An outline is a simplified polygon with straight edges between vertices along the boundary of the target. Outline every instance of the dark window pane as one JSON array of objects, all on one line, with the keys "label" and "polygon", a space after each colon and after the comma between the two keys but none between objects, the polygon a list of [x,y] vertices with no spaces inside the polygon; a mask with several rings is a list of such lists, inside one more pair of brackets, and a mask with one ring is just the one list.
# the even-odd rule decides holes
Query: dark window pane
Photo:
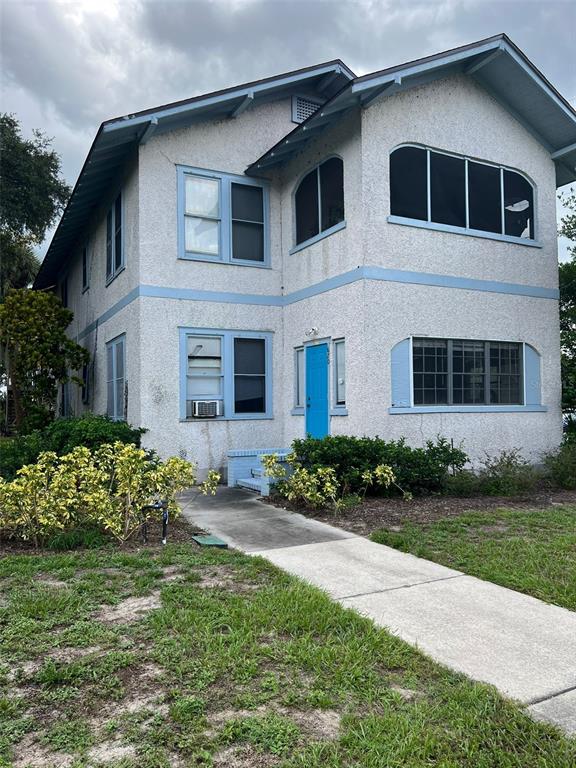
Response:
[{"label": "dark window pane", "polygon": [[262,339],[252,339],[236,338],[234,341],[234,370],[235,374],[265,374],[265,341]]},{"label": "dark window pane", "polygon": [[232,226],[232,254],[234,259],[240,259],[258,262],[264,262],[264,231],[263,224],[255,224],[243,222],[233,221]]},{"label": "dark window pane", "polygon": [[518,343],[496,342],[490,342],[490,403],[495,404],[522,404],[523,398],[521,383],[521,347]]},{"label": "dark window pane", "polygon": [[520,174],[510,171],[504,171],[504,192],[505,234],[518,237],[529,238],[534,238],[533,225],[533,190],[531,184]]},{"label": "dark window pane", "polygon": [[110,210],[107,215],[107,224],[106,247],[106,275],[109,276],[112,274],[112,255],[113,231],[112,233],[113,225],[113,220],[112,211]]},{"label": "dark window pane", "polygon": [[320,166],[321,222],[321,232],[343,221],[344,217],[344,197],[343,174],[343,161],[339,158],[331,158]]},{"label": "dark window pane", "polygon": [[265,413],[265,376],[235,376],[235,413]]},{"label": "dark window pane", "polygon": [[501,205],[500,169],[495,167],[472,162],[468,162],[469,228],[498,233],[502,233]]},{"label": "dark window pane", "polygon": [[82,254],[82,284],[83,288],[87,286],[87,249],[83,247]]},{"label": "dark window pane", "polygon": [[122,264],[122,221],[121,198],[119,195],[115,202],[114,225],[115,223],[115,245],[114,247],[115,263],[114,267],[116,271]]},{"label": "dark window pane", "polygon": [[429,339],[413,339],[413,374],[414,404],[428,405],[447,404],[448,400],[447,383],[447,344],[445,340]]},{"label": "dark window pane", "polygon": [[252,222],[263,222],[263,192],[262,188],[240,184],[232,183],[232,218]]},{"label": "dark window pane", "polygon": [[465,159],[431,152],[430,157],[431,199],[431,220],[434,222],[463,227],[466,227],[465,206]]},{"label": "dark window pane", "polygon": [[426,150],[414,147],[401,147],[393,152],[390,157],[390,209],[392,215],[424,220],[428,219],[427,206],[427,163]]},{"label": "dark window pane", "polygon": [[295,198],[296,218],[296,239],[297,243],[303,242],[319,233],[318,208],[318,169],[315,169],[303,178],[296,192]]}]

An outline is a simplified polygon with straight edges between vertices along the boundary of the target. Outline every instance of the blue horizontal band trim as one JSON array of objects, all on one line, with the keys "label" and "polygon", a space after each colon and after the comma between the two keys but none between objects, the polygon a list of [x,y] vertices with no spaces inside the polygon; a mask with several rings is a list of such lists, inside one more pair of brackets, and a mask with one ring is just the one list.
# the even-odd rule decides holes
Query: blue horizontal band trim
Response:
[{"label": "blue horizontal band trim", "polygon": [[516,406],[512,405],[499,406],[493,405],[487,406],[425,406],[403,407],[390,407],[387,411],[391,414],[413,414],[436,413],[487,413],[538,412],[548,412],[547,406],[537,405],[520,405]]},{"label": "blue horizontal band trim", "polygon": [[125,296],[78,334],[79,341],[140,296],[144,297],[277,307],[283,307],[362,280],[368,280],[400,283],[513,295],[556,300],[560,297],[558,289],[521,284],[476,279],[429,273],[364,266],[327,279],[285,295],[257,294],[177,288],[149,285],[141,285],[133,289]]}]

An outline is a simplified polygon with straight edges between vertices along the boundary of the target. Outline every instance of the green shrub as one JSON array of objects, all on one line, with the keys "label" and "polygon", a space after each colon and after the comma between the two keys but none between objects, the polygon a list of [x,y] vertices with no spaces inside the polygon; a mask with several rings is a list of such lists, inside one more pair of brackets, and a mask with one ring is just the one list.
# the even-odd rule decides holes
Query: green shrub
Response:
[{"label": "green shrub", "polygon": [[376,466],[386,465],[391,468],[397,485],[391,485],[387,488],[381,487],[375,492],[386,495],[401,494],[400,490],[417,495],[444,491],[449,473],[462,469],[469,459],[461,448],[455,448],[444,438],[439,437],[436,441],[427,441],[425,448],[412,448],[402,439],[395,441],[386,441],[378,437],[329,436],[322,439],[309,438],[294,441],[292,449],[300,463],[307,469],[314,470],[320,467],[329,467],[335,470],[341,493],[345,495],[361,491],[366,485],[363,479],[363,473],[373,471]]},{"label": "green shrub", "polygon": [[[195,467],[181,458],[173,457],[164,462],[158,460],[150,461],[144,450],[118,442],[112,445],[106,444],[92,452],[82,446],[61,457],[52,452],[42,452],[35,463],[22,467],[13,481],[7,482],[0,479],[0,534],[32,541],[36,545],[47,540],[58,541],[58,536],[72,531],[97,529],[121,541],[127,540],[153,512],[144,508],[160,498],[167,500],[170,514],[178,514],[175,495],[195,482]],[[210,493],[220,476],[213,474],[200,488],[201,492]]]},{"label": "green shrub", "polygon": [[545,467],[550,478],[554,484],[562,488],[570,490],[576,490],[576,439],[571,437],[566,436],[562,445],[558,450],[547,455],[544,460]]},{"label": "green shrub", "polygon": [[509,451],[504,451],[494,456],[487,455],[477,471],[467,470],[462,469],[447,478],[445,489],[446,494],[461,497],[468,497],[480,495],[505,496],[513,496],[524,495],[532,491],[542,477],[542,473],[520,456],[519,449],[513,449]]},{"label": "green shrub", "polygon": [[13,479],[16,475],[17,470],[25,465],[34,463],[42,451],[49,451],[61,456],[67,454],[77,447],[84,447],[93,450],[102,445],[118,442],[140,446],[141,435],[147,430],[132,427],[127,422],[115,421],[104,415],[86,414],[82,416],[58,419],[43,429],[26,435],[0,440],[0,476],[7,480]]}]

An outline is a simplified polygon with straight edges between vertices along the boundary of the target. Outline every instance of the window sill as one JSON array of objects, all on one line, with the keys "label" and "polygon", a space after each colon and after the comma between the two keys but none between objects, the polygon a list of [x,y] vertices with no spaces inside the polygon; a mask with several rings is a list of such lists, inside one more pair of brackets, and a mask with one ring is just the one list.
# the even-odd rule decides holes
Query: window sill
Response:
[{"label": "window sill", "polygon": [[273,415],[267,414],[236,414],[228,416],[209,417],[201,418],[180,418],[180,422],[187,423],[225,422],[227,421],[254,420],[273,420]]},{"label": "window sill", "polygon": [[81,293],[84,294],[88,291],[90,286],[85,286],[84,288],[83,286]]},{"label": "window sill", "polygon": [[436,231],[446,232],[468,236],[493,240],[536,248],[542,248],[542,244],[538,241],[534,240],[478,230],[459,227],[450,225],[391,215],[387,217],[388,223],[397,224]]},{"label": "window sill", "polygon": [[472,405],[438,406],[391,407],[387,410],[389,414],[413,414],[436,413],[506,413],[519,412],[523,413],[530,412],[548,412],[547,406],[539,405],[483,405],[476,406]]},{"label": "window sill", "polygon": [[110,276],[106,278],[106,282],[105,284],[107,288],[121,273],[125,271],[125,265],[122,265],[115,273]]},{"label": "window sill", "polygon": [[291,410],[290,414],[294,416],[303,416],[304,414],[304,408],[302,407],[295,407]]},{"label": "window sill", "polygon": [[338,407],[333,407],[330,411],[330,416],[348,416],[348,411],[346,407],[342,406],[336,406]]},{"label": "window sill", "polygon": [[346,220],[343,221],[309,239],[302,242],[290,249],[289,254],[291,255],[300,251],[320,241],[345,228],[346,226]]},{"label": "window sill", "polygon": [[270,263],[266,261],[262,263],[248,260],[226,260],[219,257],[212,257],[208,255],[186,252],[182,254],[179,254],[178,259],[185,261],[195,261],[232,266],[252,267],[262,269],[272,269]]}]

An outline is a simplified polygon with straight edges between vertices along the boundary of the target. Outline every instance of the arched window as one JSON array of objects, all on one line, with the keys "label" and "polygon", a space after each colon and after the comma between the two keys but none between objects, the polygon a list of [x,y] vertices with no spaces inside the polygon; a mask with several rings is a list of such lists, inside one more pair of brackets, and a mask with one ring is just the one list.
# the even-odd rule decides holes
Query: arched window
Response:
[{"label": "arched window", "polygon": [[307,174],[301,181],[295,194],[296,238],[297,245],[329,229],[344,220],[343,161],[337,157],[332,157],[322,163]]},{"label": "arched window", "polygon": [[520,173],[503,167],[421,147],[403,146],[394,150],[390,156],[390,196],[391,214],[394,216],[469,230],[478,233],[492,233],[515,238],[534,239],[534,191],[530,182]]}]

